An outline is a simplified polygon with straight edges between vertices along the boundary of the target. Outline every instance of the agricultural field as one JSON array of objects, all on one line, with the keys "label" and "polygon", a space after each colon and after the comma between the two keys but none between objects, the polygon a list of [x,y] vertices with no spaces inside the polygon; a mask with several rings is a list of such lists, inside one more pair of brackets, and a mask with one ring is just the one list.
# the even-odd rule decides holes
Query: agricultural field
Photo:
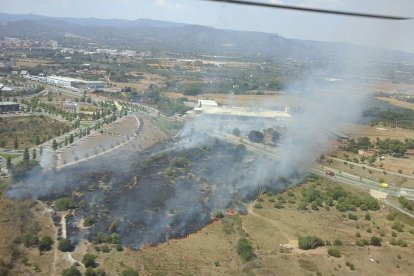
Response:
[{"label": "agricultural field", "polygon": [[[63,129],[67,127],[67,124],[63,123],[42,115],[35,115],[31,116],[24,116],[2,117],[0,119],[0,142],[2,143],[1,147],[8,149],[14,149],[15,138],[17,137],[18,149],[30,148],[36,145],[36,142],[41,142],[49,140],[54,137],[58,136],[60,130],[63,134]],[[39,141],[36,141],[38,136]]]}]

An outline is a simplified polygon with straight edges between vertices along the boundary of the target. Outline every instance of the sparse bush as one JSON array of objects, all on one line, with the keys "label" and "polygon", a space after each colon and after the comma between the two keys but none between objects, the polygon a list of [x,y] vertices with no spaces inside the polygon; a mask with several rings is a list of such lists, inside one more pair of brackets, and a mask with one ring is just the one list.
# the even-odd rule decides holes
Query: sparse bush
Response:
[{"label": "sparse bush", "polygon": [[30,233],[28,234],[26,234],[22,235],[21,239],[25,247],[29,247],[37,245],[39,241],[37,235]]},{"label": "sparse bush", "polygon": [[90,267],[86,269],[84,275],[85,276],[96,276],[96,272],[92,269],[94,268],[90,268]]},{"label": "sparse bush", "polygon": [[365,220],[369,220],[367,221],[371,220],[371,217],[369,213],[366,213],[365,216]]},{"label": "sparse bush", "polygon": [[131,268],[127,268],[127,269],[122,271],[121,274],[121,276],[139,276],[138,272],[135,270]]},{"label": "sparse bush", "polygon": [[406,242],[404,240],[400,239],[398,239],[396,243],[398,246],[403,247],[407,247],[408,246]]},{"label": "sparse bush", "polygon": [[279,202],[274,205],[274,207],[278,209],[283,209],[284,207],[284,205]]},{"label": "sparse bush", "polygon": [[391,238],[390,240],[390,244],[395,246],[397,243],[395,238]]},{"label": "sparse bush", "polygon": [[116,246],[116,250],[119,252],[123,251],[123,248],[121,244],[117,244]]},{"label": "sparse bush", "polygon": [[106,245],[102,245],[101,247],[101,251],[104,253],[109,253],[110,251],[110,250],[109,246],[105,244]]},{"label": "sparse bush", "polygon": [[391,221],[395,220],[397,213],[395,212],[391,212],[387,214],[386,218]]},{"label": "sparse bush", "polygon": [[357,239],[356,241],[356,245],[362,247],[364,246],[363,240],[361,239]]},{"label": "sparse bush", "polygon": [[245,238],[240,238],[237,244],[237,252],[241,258],[245,261],[249,261],[255,257],[254,251],[250,243],[250,241]]},{"label": "sparse bush", "polygon": [[372,233],[372,232],[371,228],[367,228],[366,232],[371,233]]},{"label": "sparse bush", "polygon": [[61,275],[64,276],[80,276],[82,275],[80,271],[74,266],[71,266],[71,267],[64,270]]},{"label": "sparse bush", "polygon": [[361,237],[361,236],[360,232],[356,232],[355,236],[357,237]]},{"label": "sparse bush", "polygon": [[90,267],[92,268],[96,266],[96,261],[95,263],[96,257],[96,256],[92,254],[89,253],[85,254],[82,258],[82,262],[87,268]]},{"label": "sparse bush", "polygon": [[397,233],[394,231],[392,231],[392,237],[397,237]]},{"label": "sparse bush", "polygon": [[392,224],[391,228],[399,232],[403,232],[404,224],[399,221],[396,221]]},{"label": "sparse bush", "polygon": [[257,203],[253,206],[258,209],[262,209],[264,207],[259,203]]},{"label": "sparse bush", "polygon": [[355,214],[351,213],[349,213],[348,216],[348,218],[354,220],[358,220],[358,218]]},{"label": "sparse bush", "polygon": [[333,244],[336,246],[343,246],[343,242],[341,240],[337,239],[336,239]]},{"label": "sparse bush", "polygon": [[305,236],[303,237],[299,237],[298,241],[299,247],[299,248],[304,250],[313,249],[324,245],[324,242],[319,238],[315,236]]},{"label": "sparse bush", "polygon": [[341,253],[339,249],[335,247],[330,247],[328,250],[328,254],[331,256],[338,258],[342,257],[341,256]]}]

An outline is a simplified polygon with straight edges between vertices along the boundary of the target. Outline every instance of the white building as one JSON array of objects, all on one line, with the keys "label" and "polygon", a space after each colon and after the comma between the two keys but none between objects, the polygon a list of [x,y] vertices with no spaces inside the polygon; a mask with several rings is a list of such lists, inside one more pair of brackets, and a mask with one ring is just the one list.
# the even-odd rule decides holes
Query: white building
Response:
[{"label": "white building", "polygon": [[106,87],[107,86],[106,82],[100,81],[89,81],[78,79],[66,77],[56,76],[47,76],[46,80],[48,84],[55,85],[60,87],[69,88],[91,89],[102,89]]}]

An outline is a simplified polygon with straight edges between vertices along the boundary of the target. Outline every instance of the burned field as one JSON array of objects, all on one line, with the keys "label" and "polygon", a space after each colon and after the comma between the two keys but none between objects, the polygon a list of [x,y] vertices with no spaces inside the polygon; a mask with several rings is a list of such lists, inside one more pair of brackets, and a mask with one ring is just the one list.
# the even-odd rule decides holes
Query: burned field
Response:
[{"label": "burned field", "polygon": [[[269,180],[275,178],[270,175],[266,178],[257,177],[258,166],[262,167],[266,160],[260,160],[246,151],[243,146],[236,146],[215,140],[198,148],[167,150],[172,144],[158,145],[144,152],[119,156],[113,155],[53,172],[39,172],[30,176],[28,182],[17,184],[8,194],[15,197],[33,196],[51,204],[57,199],[67,197],[74,201],[70,214],[66,219],[66,234],[74,244],[81,239],[87,239],[93,242],[108,242],[119,243],[134,248],[140,248],[145,245],[160,243],[172,238],[180,238],[198,230],[210,223],[217,212],[232,209],[240,213],[246,212],[245,204],[254,197],[260,188],[272,189],[274,193],[281,190],[288,184],[281,178],[276,183]],[[265,167],[264,171],[272,171]]]}]

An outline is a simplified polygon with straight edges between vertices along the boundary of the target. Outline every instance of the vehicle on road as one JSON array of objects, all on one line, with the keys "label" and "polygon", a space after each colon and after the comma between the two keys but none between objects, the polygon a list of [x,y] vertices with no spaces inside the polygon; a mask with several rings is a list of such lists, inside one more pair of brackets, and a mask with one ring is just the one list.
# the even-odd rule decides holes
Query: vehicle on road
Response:
[{"label": "vehicle on road", "polygon": [[326,175],[334,177],[332,176],[335,176],[335,173],[331,171],[326,171]]}]

